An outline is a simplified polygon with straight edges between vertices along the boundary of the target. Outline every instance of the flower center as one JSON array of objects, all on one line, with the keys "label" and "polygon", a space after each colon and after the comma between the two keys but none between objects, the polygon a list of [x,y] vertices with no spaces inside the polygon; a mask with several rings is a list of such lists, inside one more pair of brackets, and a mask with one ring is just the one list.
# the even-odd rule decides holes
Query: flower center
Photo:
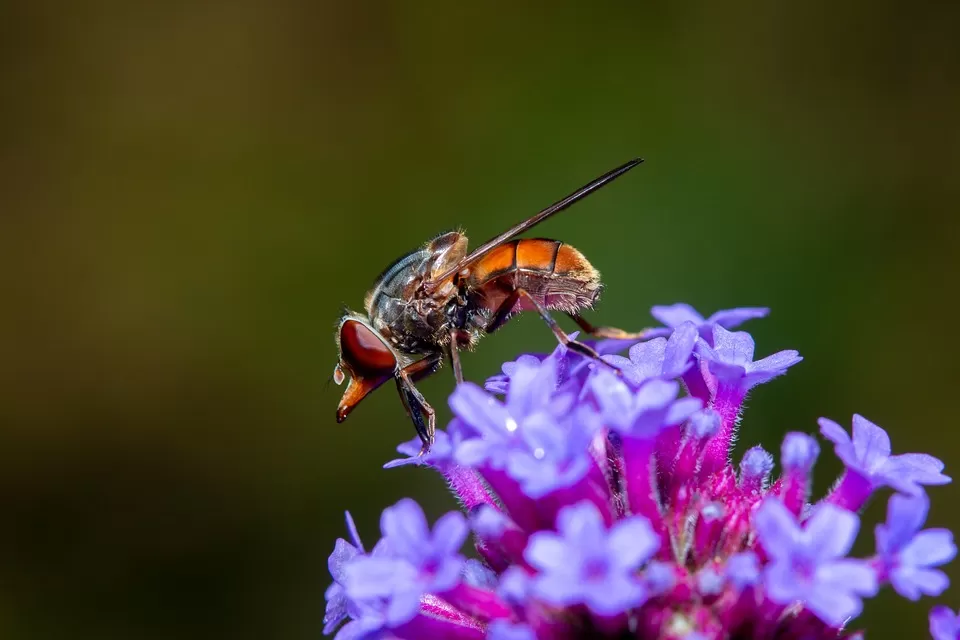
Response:
[{"label": "flower center", "polygon": [[791,565],[797,578],[805,583],[809,583],[813,581],[816,570],[816,563],[810,558],[799,556],[794,556],[791,560]]},{"label": "flower center", "polygon": [[601,557],[589,558],[584,564],[582,572],[585,579],[588,580],[593,581],[602,579],[608,572],[609,564],[605,558]]}]

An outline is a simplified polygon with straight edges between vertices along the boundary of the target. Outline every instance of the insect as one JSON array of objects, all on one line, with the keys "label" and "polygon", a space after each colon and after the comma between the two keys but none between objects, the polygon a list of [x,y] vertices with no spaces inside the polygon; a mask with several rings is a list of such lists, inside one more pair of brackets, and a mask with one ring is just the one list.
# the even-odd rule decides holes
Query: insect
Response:
[{"label": "insect", "polygon": [[639,339],[644,333],[630,333],[611,327],[595,327],[579,315],[582,310],[592,308],[602,289],[599,273],[579,251],[564,242],[545,239],[516,239],[520,234],[589,195],[643,162],[636,158],[600,176],[564,198],[468,253],[466,236],[460,230],[445,233],[388,266],[365,297],[365,314],[346,311],[340,319],[335,334],[340,357],[332,378],[339,386],[349,374],[350,380],[337,409],[337,421],[341,423],[368,394],[393,378],[401,399],[423,444],[420,455],[430,450],[435,435],[435,411],[417,388],[415,383],[439,369],[445,357],[449,359],[457,382],[464,381],[459,351],[472,350],[480,338],[499,329],[516,313],[536,310],[562,345],[605,366],[609,366],[591,347],[567,336],[550,313],[556,311],[567,314],[588,334],[602,338]]}]

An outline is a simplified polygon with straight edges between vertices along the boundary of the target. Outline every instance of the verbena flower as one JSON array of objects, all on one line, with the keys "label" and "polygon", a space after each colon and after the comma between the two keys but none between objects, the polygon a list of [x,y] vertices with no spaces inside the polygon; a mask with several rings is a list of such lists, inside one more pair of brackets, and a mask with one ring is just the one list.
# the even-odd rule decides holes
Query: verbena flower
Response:
[{"label": "verbena flower", "polygon": [[836,454],[846,466],[846,471],[828,499],[832,502],[853,509],[859,509],[873,490],[880,487],[887,486],[906,494],[915,495],[923,492],[922,485],[938,485],[950,482],[950,478],[941,472],[945,465],[938,459],[926,454],[911,454],[891,455],[891,444],[888,434],[881,428],[859,415],[853,415],[853,438],[838,424],[824,417],[819,420],[822,435],[834,443]]},{"label": "verbena flower", "polygon": [[932,609],[930,613],[929,626],[930,634],[934,640],[957,640],[960,636],[960,615],[954,613],[948,608],[944,606],[939,606]]},{"label": "verbena flower", "polygon": [[649,330],[649,336],[654,337],[669,335],[675,329],[684,323],[689,322],[695,326],[701,334],[702,338],[708,342],[712,341],[712,329],[716,326],[732,329],[749,320],[753,319],[762,318],[769,314],[769,308],[749,307],[737,308],[718,311],[706,319],[692,307],[684,303],[679,303],[671,305],[652,307],[651,315],[665,325],[665,328]]},{"label": "verbena flower", "polygon": [[[825,499],[811,500],[811,473],[821,447],[811,434],[788,432],[780,448],[778,477],[773,477],[777,459],[760,446],[748,448],[738,461],[731,454],[747,392],[782,375],[802,358],[793,350],[754,360],[754,341],[747,333],[727,331],[745,320],[765,316],[767,309],[735,309],[704,318],[685,305],[655,308],[655,316],[669,328],[643,343],[604,342],[593,345],[622,376],[560,346],[548,355],[521,354],[482,388],[469,382],[458,386],[449,401],[455,417],[428,454],[420,457],[418,439],[399,445],[403,457],[384,466],[422,465],[441,473],[468,516],[447,513],[431,529],[417,504],[407,499],[383,511],[380,541],[367,553],[348,517],[349,540],[338,540],[328,566],[335,582],[328,590],[324,631],[339,639],[548,640],[624,639],[663,640],[759,639],[862,639],[862,631],[850,630],[866,601],[887,585],[908,600],[943,594],[949,583],[940,567],[957,553],[951,533],[942,529],[923,529],[929,507],[924,487],[950,482],[940,460],[923,454],[893,455],[886,431],[856,415],[851,436],[835,422],[821,418],[821,430],[846,468]],[[856,512],[880,489],[892,489],[886,522],[876,526],[876,555],[865,559],[849,556],[862,522]],[[936,640],[960,640],[960,619],[942,606],[931,613],[930,632]],[[467,559],[460,549],[471,531],[478,559]],[[616,349],[629,347],[629,358],[612,354]]]},{"label": "verbena flower", "polygon": [[827,503],[815,509],[812,516],[801,527],[792,513],[774,496],[763,501],[753,518],[760,545],[769,559],[764,575],[765,595],[776,603],[784,605],[800,602],[824,622],[837,626],[858,615],[862,609],[861,598],[875,595],[878,588],[877,574],[867,561],[845,558],[852,546],[859,528],[859,518],[853,513]]},{"label": "verbena flower", "polygon": [[880,575],[887,577],[895,590],[902,596],[914,601],[919,599],[921,595],[938,596],[948,587],[949,581],[944,573],[934,568],[952,560],[957,552],[951,532],[945,529],[920,530],[926,519],[930,502],[925,494],[914,496],[893,495],[888,504],[888,513],[886,522],[877,526],[875,532],[877,547],[877,570]]}]

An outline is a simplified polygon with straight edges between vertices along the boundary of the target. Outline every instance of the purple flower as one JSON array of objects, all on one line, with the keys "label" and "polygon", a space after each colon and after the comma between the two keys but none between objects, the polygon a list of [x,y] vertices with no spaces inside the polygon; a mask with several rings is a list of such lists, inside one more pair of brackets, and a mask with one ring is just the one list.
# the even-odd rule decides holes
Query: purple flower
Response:
[{"label": "purple flower", "polygon": [[349,615],[348,610],[349,602],[343,586],[345,578],[344,567],[352,561],[359,555],[365,553],[353,520],[348,511],[345,515],[348,530],[352,543],[340,538],[336,541],[334,550],[328,560],[328,567],[334,582],[327,590],[325,595],[327,603],[324,619],[324,633],[329,634]]},{"label": "purple flower", "polygon": [[853,439],[840,425],[826,418],[819,419],[820,430],[823,436],[835,444],[835,453],[844,463],[848,472],[857,474],[868,482],[870,490],[886,486],[909,495],[915,495],[923,492],[922,485],[939,485],[949,483],[951,478],[941,473],[944,465],[938,458],[924,454],[911,454],[891,455],[891,442],[885,430],[859,415],[853,415]]},{"label": "purple flower", "polygon": [[[836,424],[822,419],[821,429],[847,468],[823,501],[811,499],[811,473],[821,448],[808,433],[787,433],[780,449],[780,477],[773,477],[774,457],[759,446],[749,447],[737,465],[732,456],[745,396],[751,387],[783,373],[801,358],[791,350],[754,362],[752,337],[725,329],[767,310],[730,310],[705,320],[684,305],[656,311],[665,323],[675,325],[669,336],[633,345],[628,358],[606,357],[623,371],[623,378],[562,346],[549,355],[521,355],[488,384],[503,400],[469,382],[458,386],[449,401],[455,416],[427,456],[419,457],[419,440],[398,447],[407,457],[387,463],[388,467],[416,463],[440,473],[469,517],[478,559],[467,560],[459,553],[468,531],[463,515],[447,514],[431,529],[416,502],[403,501],[383,512],[381,540],[366,554],[348,517],[349,540],[338,540],[328,565],[334,582],[328,589],[324,631],[340,640],[549,640],[590,638],[664,640],[777,637],[811,640],[862,640],[863,633],[844,626],[883,585],[910,599],[943,593],[948,582],[940,567],[957,553],[951,533],[941,529],[922,530],[929,504],[922,487],[949,482],[938,459],[919,454],[892,456],[886,432],[856,415],[852,439]],[[861,524],[856,512],[878,486],[894,487],[886,523],[876,527],[877,554],[867,560],[847,557]],[[960,623],[951,611],[940,607],[930,617],[935,640],[960,640]],[[605,357],[625,341],[609,341],[596,346]]]},{"label": "purple flower", "polygon": [[595,613],[602,616],[612,616],[644,603],[646,590],[635,574],[636,570],[652,556],[659,546],[659,540],[646,520],[637,516],[619,521],[611,530],[606,530],[602,517],[594,505],[586,502],[560,510],[557,523],[558,533],[540,531],[532,536],[525,554],[527,562],[539,572],[533,580],[532,589],[536,595],[552,605],[561,606],[584,604]]},{"label": "purple flower", "polygon": [[[449,462],[453,457],[454,450],[460,439],[459,429],[453,428],[450,433],[438,428],[435,433],[435,441],[428,453],[421,455],[422,441],[418,436],[397,446],[397,451],[407,457],[391,460],[384,464],[383,468],[387,469],[402,466],[423,464],[436,466]],[[456,423],[452,423],[451,427],[455,427]]]},{"label": "purple flower", "polygon": [[929,630],[933,640],[956,640],[960,639],[960,617],[948,608],[944,606],[937,606],[932,609],[929,616]]},{"label": "purple flower", "polygon": [[522,426],[529,420],[536,423],[557,419],[572,406],[572,398],[566,398],[565,406],[560,407],[559,398],[553,398],[557,382],[557,366],[555,361],[548,359],[542,362],[519,361],[512,375],[510,389],[504,403],[470,382],[458,385],[450,399],[450,406],[464,428],[464,441],[458,445],[455,457],[462,464],[475,465],[485,461],[495,468],[503,468],[506,464],[508,451],[511,446],[521,442]]},{"label": "purple flower", "polygon": [[768,597],[780,604],[800,602],[826,623],[839,626],[860,613],[862,608],[862,597],[875,595],[878,587],[876,574],[865,561],[845,559],[853,543],[859,528],[859,519],[855,514],[831,505],[824,505],[818,508],[801,529],[793,514],[778,500],[772,497],[763,502],[753,518],[762,547],[771,559],[764,571],[764,583]]},{"label": "purple flower", "polygon": [[789,432],[784,438],[781,450],[781,463],[785,469],[797,469],[808,473],[819,455],[820,448],[815,439],[807,434],[796,432]]},{"label": "purple flower", "polygon": [[768,381],[785,373],[787,369],[802,360],[796,350],[784,350],[757,361],[753,361],[755,345],[753,338],[746,332],[728,332],[721,325],[713,326],[713,348],[705,342],[697,342],[697,352],[703,360],[707,362],[709,370],[721,383],[734,386],[744,392],[757,385]]},{"label": "purple flower", "polygon": [[510,377],[521,367],[539,367],[540,363],[547,357],[545,356],[541,357],[530,354],[523,354],[515,361],[505,362],[501,368],[502,373],[489,377],[484,386],[488,392],[506,395],[509,388]]},{"label": "purple flower", "polygon": [[734,587],[738,591],[742,590],[759,582],[761,577],[760,566],[759,561],[756,554],[750,551],[746,551],[732,555],[727,561],[726,566],[725,577]]},{"label": "purple flower", "polygon": [[[747,307],[717,311],[705,320],[692,306],[682,303],[672,305],[664,306],[654,306],[651,311],[651,315],[669,328],[675,328],[686,322],[692,323],[698,330],[703,338],[707,340],[712,339],[711,330],[714,326],[722,326],[730,330],[751,319],[763,318],[769,314],[769,308]],[[669,329],[654,329],[650,331],[650,336],[669,335]]]},{"label": "purple flower", "polygon": [[677,327],[668,340],[662,337],[636,344],[629,349],[629,358],[615,355],[605,356],[605,360],[620,369],[627,381],[636,386],[647,380],[654,378],[672,379],[679,377],[690,368],[692,355],[697,339],[697,328],[692,322],[685,322]]},{"label": "purple flower", "polygon": [[811,472],[821,448],[811,435],[795,432],[789,432],[784,438],[781,449],[781,464],[783,468],[783,473],[776,492],[790,511],[797,515],[801,514],[808,502],[811,482]]},{"label": "purple flower", "polygon": [[548,359],[542,362],[518,362],[512,376],[506,403],[502,403],[474,385],[467,383],[458,386],[449,403],[461,422],[474,432],[457,444],[454,457],[459,464],[471,466],[488,466],[493,469],[506,471],[510,477],[517,481],[529,497],[540,498],[558,489],[571,486],[581,480],[590,468],[590,459],[587,448],[600,424],[587,407],[572,408],[574,399],[570,394],[556,395],[556,363]]},{"label": "purple flower", "polygon": [[678,382],[653,379],[648,381],[635,391],[608,372],[600,372],[593,378],[592,391],[599,405],[602,417],[610,428],[625,436],[647,438],[655,437],[663,427],[680,424],[701,408],[701,402],[695,398],[677,398],[680,388]]},{"label": "purple flower", "polygon": [[514,624],[504,620],[495,620],[488,629],[487,634],[487,640],[536,640],[537,637],[532,628],[525,624]]},{"label": "purple flower", "polygon": [[[558,388],[582,384],[593,367],[592,361],[569,349],[564,344],[558,344],[551,354],[522,354],[517,360],[504,363],[501,368],[502,373],[492,376],[486,380],[484,387],[488,392],[504,395],[508,392],[512,379],[522,368],[537,367],[546,362],[556,367],[556,384]],[[637,343],[638,340],[609,339],[598,341],[585,341],[584,344],[591,347],[601,356],[611,356]],[[573,332],[567,335],[572,339],[576,339],[580,332]]]},{"label": "purple flower", "polygon": [[459,551],[469,531],[464,517],[458,513],[450,513],[442,517],[431,531],[422,510],[416,502],[405,498],[392,507],[385,510],[381,519],[382,544],[387,551],[384,555],[362,556],[355,558],[344,567],[346,593],[349,598],[379,612],[385,626],[395,627],[411,620],[419,610],[421,596],[428,592],[445,592],[459,583],[465,560]]},{"label": "purple flower", "polygon": [[948,576],[934,568],[954,559],[957,550],[951,532],[945,529],[931,529],[920,531],[926,519],[929,507],[929,499],[923,494],[910,497],[895,494],[890,498],[886,523],[878,525],[875,530],[878,556],[882,567],[894,589],[902,596],[915,601],[922,595],[939,596],[949,584]]},{"label": "purple flower", "polygon": [[741,487],[746,491],[758,492],[763,489],[774,465],[773,456],[761,447],[757,446],[751,448],[744,455],[740,467],[740,479]]}]

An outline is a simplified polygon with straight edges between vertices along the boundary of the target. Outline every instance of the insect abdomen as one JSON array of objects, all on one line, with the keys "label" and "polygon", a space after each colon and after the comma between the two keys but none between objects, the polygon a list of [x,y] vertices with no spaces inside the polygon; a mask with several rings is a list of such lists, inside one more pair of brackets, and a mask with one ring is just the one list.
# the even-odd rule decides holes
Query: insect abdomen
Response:
[{"label": "insect abdomen", "polygon": [[562,242],[548,239],[521,239],[505,243],[473,265],[471,275],[472,285],[478,289],[484,299],[484,307],[493,308],[516,288],[523,288],[548,309],[572,311],[592,306],[599,294],[601,285],[599,273],[580,252],[571,246]]}]

